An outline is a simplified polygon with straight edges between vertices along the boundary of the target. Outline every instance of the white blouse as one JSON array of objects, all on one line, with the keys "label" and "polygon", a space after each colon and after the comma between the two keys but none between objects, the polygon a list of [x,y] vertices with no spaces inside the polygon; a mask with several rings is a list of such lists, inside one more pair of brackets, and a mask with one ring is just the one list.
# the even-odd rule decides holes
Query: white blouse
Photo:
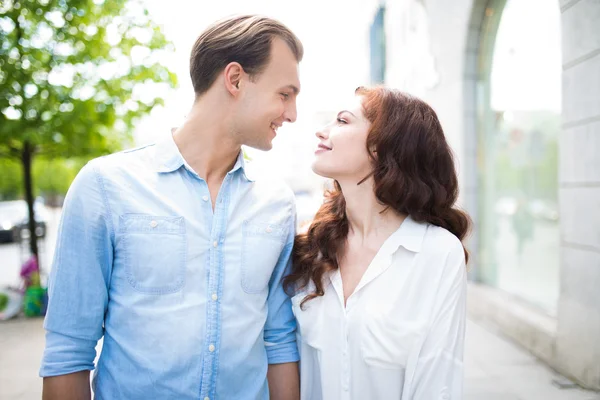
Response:
[{"label": "white blouse", "polygon": [[294,313],[298,321],[298,344],[300,349],[301,399],[312,400],[388,400],[437,400],[462,399],[464,339],[466,316],[466,269],[463,249],[460,240],[443,228],[424,223],[417,223],[408,216],[397,231],[384,242],[344,307],[342,282],[339,270],[328,277],[324,295],[306,302],[301,311],[300,304],[306,294],[306,290],[295,295],[292,299]]}]

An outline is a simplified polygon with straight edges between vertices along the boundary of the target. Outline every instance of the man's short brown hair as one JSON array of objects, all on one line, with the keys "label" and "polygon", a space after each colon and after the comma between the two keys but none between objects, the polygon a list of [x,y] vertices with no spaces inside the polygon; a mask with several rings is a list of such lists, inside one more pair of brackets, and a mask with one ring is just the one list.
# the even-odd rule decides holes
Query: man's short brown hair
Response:
[{"label": "man's short brown hair", "polygon": [[225,18],[213,24],[198,37],[192,49],[190,63],[190,74],[196,96],[202,95],[211,87],[221,70],[232,62],[238,62],[242,67],[252,78],[261,73],[269,62],[271,51],[271,45],[273,38],[278,37],[285,41],[299,63],[303,58],[303,45],[293,32],[279,21],[267,17],[255,15],[245,15]]}]

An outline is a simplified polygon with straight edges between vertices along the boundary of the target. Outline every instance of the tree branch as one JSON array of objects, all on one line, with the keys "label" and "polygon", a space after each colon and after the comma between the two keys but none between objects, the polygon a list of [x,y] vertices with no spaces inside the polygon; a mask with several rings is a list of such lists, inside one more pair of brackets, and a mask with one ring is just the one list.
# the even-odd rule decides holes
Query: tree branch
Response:
[{"label": "tree branch", "polygon": [[6,145],[6,150],[2,151],[0,151],[0,158],[10,158],[20,160],[21,156],[21,152],[18,148],[8,145]]}]

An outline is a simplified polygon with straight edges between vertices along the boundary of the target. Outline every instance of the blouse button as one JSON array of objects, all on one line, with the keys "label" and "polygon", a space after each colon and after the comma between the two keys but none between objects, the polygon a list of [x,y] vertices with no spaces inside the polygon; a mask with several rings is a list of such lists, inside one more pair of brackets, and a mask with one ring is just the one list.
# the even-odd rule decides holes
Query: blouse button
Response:
[{"label": "blouse button", "polygon": [[441,392],[440,395],[440,400],[450,400],[450,398],[451,398],[447,387],[444,387]]}]

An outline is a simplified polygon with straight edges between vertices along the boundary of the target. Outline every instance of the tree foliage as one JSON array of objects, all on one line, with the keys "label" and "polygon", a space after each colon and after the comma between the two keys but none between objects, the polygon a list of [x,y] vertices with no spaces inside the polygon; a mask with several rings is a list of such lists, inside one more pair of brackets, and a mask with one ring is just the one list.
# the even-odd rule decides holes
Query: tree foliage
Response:
[{"label": "tree foliage", "polygon": [[[30,206],[30,219],[33,219],[33,197],[32,170],[33,158],[40,155],[49,158],[89,157],[114,151],[131,140],[133,128],[137,120],[162,102],[161,96],[167,88],[176,86],[176,77],[160,62],[172,52],[172,47],[139,0],[2,0],[0,4],[0,158],[8,157],[21,161],[25,196]],[[37,253],[37,249],[32,242],[32,252]]]}]

